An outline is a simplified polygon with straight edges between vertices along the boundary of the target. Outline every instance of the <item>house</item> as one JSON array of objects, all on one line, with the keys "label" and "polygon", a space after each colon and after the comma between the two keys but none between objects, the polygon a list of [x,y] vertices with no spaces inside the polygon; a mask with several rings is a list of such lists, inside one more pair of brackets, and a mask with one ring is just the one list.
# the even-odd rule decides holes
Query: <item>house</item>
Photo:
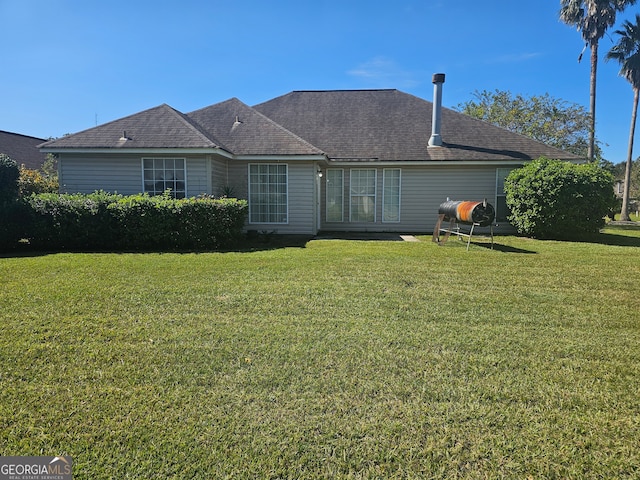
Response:
[{"label": "house", "polygon": [[0,131],[0,153],[8,155],[12,159],[19,165],[23,165],[29,169],[40,169],[47,157],[39,151],[38,146],[44,142],[44,139],[24,135],[5,131]]},{"label": "house", "polygon": [[220,195],[226,192],[249,201],[249,214],[246,229],[291,234],[314,234],[321,230],[373,232],[431,232],[437,219],[439,205],[447,199],[486,200],[495,204],[499,221],[507,215],[502,182],[510,170],[541,156],[579,162],[581,158],[440,106],[444,74],[435,74],[433,103],[397,90],[295,91],[252,107],[235,98],[184,114],[165,104],[64,138],[42,144],[41,151],[57,155],[61,191],[89,193],[99,189],[126,194],[141,193],[158,194],[168,189],[178,198],[205,194]]}]

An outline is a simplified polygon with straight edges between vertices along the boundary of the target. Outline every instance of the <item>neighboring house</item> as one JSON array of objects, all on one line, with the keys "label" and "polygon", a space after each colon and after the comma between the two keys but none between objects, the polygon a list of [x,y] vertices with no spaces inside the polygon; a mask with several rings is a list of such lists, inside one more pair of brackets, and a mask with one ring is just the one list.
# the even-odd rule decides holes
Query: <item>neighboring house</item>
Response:
[{"label": "neighboring house", "polygon": [[44,142],[44,139],[24,135],[5,131],[0,131],[0,153],[6,154],[15,161],[19,166],[22,165],[29,169],[40,169],[46,159],[46,155],[39,151],[38,146]]},{"label": "neighboring house", "polygon": [[99,189],[126,194],[145,192],[157,195],[169,188],[176,198],[230,192],[249,201],[249,215],[246,229],[294,234],[314,234],[319,231],[432,232],[437,219],[439,205],[449,197],[454,200],[487,200],[496,206],[498,220],[504,220],[506,209],[502,185],[508,171],[541,156],[578,162],[581,158],[440,106],[444,74],[438,80],[434,75],[435,112],[432,103],[397,90],[296,91],[252,107],[234,98],[184,115],[166,104],[85,131],[43,144],[42,152],[57,154],[61,191],[89,193]]}]

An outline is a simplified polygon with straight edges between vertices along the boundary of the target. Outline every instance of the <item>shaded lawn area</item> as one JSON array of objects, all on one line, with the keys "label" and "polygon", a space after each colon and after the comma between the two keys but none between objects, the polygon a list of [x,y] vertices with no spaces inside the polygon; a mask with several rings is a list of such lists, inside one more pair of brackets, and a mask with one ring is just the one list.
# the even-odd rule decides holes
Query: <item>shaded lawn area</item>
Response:
[{"label": "shaded lawn area", "polygon": [[75,478],[552,478],[630,478],[640,476],[640,297],[637,292],[640,276],[640,229],[610,228],[594,240],[577,243],[497,237],[495,250],[452,240],[438,247],[425,235],[420,243],[375,241],[313,240],[303,246],[240,252],[189,254],[58,254],[0,259],[0,451],[2,455],[72,455]]}]

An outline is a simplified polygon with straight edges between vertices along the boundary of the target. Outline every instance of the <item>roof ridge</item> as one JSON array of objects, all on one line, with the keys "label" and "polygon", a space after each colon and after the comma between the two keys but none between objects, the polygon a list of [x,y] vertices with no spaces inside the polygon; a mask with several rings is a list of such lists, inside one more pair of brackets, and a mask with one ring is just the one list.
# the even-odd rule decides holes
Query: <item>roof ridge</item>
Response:
[{"label": "roof ridge", "polygon": [[220,142],[205,132],[203,128],[194,120],[189,117],[188,115],[181,112],[166,104],[162,104],[163,107],[167,107],[183,122],[189,127],[193,128],[197,134],[208,142],[211,143],[214,148],[219,148],[222,146]]},{"label": "roof ridge", "polygon": [[47,140],[42,138],[24,134],[2,130],[0,130],[0,134],[6,134],[19,136],[27,138],[29,138],[42,141],[47,141]]},{"label": "roof ridge", "polygon": [[337,92],[378,92],[383,91],[388,92],[399,91],[398,89],[392,88],[386,88],[388,89],[381,88],[376,89],[321,89],[299,90],[294,90],[289,93],[314,93]]},{"label": "roof ridge", "polygon": [[165,103],[152,107],[145,109],[144,110],[115,119],[102,124],[101,124],[88,128],[54,139],[48,140],[38,146],[39,148],[47,146],[49,144],[65,138],[71,136],[75,136],[81,134],[113,124],[150,111],[158,109],[165,106],[173,110],[175,110],[172,107]]}]

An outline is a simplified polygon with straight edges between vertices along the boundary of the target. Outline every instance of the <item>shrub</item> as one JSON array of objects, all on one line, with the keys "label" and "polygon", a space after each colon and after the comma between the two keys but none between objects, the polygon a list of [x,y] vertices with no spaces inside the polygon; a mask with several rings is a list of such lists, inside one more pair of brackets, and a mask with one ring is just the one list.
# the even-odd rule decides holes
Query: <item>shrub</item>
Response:
[{"label": "shrub", "polygon": [[0,203],[7,201],[12,201],[18,197],[18,189],[19,169],[17,163],[6,154],[0,154]]},{"label": "shrub", "polygon": [[56,193],[58,190],[58,181],[57,176],[46,175],[37,170],[28,169],[23,166],[19,170],[19,180],[18,178],[19,193],[21,196],[26,197],[32,194],[47,193]]},{"label": "shrub", "polygon": [[215,199],[207,197],[175,200],[167,194],[153,197],[146,194],[128,196],[97,192],[89,195],[73,194],[42,194],[30,196],[26,201],[30,219],[26,236],[33,247],[42,249],[103,250],[211,249],[229,245],[241,234],[247,213],[247,201],[232,199]]},{"label": "shrub", "polygon": [[117,237],[117,227],[108,214],[108,208],[111,203],[118,200],[121,196],[102,192],[98,192],[89,195],[75,194],[57,194],[49,193],[32,195],[26,199],[31,215],[27,237],[34,248],[58,249],[106,249],[113,248]]},{"label": "shrub", "polygon": [[19,245],[21,239],[26,238],[29,227],[29,209],[25,202],[19,199],[13,199],[0,202],[0,251],[7,251],[16,249]]},{"label": "shrub", "polygon": [[604,226],[604,218],[610,211],[615,200],[613,192],[613,178],[611,174],[594,163],[577,165],[562,161],[540,158],[519,169],[512,171],[505,181],[506,200],[511,212],[509,219],[520,233],[539,238],[575,239],[585,234],[596,233]]}]

